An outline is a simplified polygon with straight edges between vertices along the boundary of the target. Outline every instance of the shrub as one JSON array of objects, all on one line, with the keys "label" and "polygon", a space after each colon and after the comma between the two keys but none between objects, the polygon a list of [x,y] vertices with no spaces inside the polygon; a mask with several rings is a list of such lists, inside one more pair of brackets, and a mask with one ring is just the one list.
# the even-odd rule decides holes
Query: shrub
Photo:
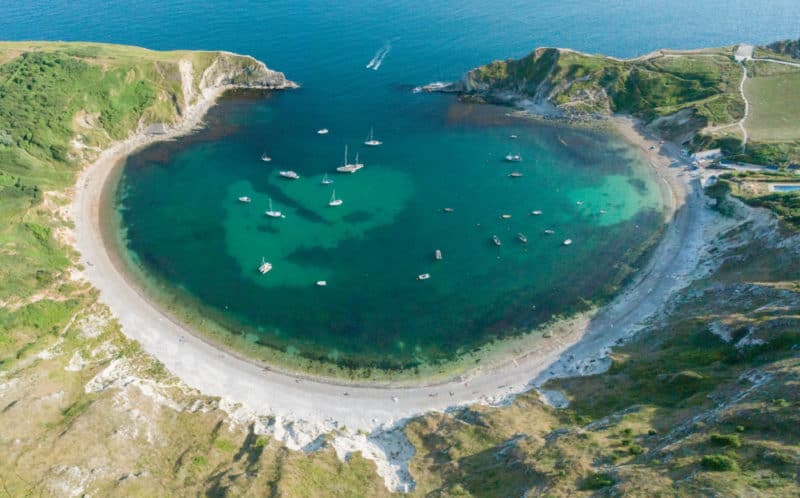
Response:
[{"label": "shrub", "polygon": [[585,488],[592,490],[600,489],[606,487],[613,486],[616,482],[613,476],[607,473],[593,473],[586,479],[585,484]]},{"label": "shrub", "polygon": [[742,442],[738,435],[734,434],[712,434],[710,437],[710,441],[713,445],[718,446],[724,446],[729,447],[738,448],[742,446]]},{"label": "shrub", "polygon": [[702,458],[701,465],[704,469],[711,471],[729,471],[738,469],[738,465],[734,460],[727,456],[719,454],[712,455],[707,455]]}]

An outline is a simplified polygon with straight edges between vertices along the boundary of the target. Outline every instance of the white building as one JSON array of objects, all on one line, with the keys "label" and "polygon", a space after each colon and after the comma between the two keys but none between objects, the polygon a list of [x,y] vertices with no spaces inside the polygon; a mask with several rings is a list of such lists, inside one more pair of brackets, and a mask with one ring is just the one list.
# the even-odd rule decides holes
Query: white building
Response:
[{"label": "white building", "polygon": [[697,152],[691,155],[691,159],[698,162],[707,161],[713,161],[722,158],[723,156],[721,149],[717,148],[718,149],[711,149]]}]

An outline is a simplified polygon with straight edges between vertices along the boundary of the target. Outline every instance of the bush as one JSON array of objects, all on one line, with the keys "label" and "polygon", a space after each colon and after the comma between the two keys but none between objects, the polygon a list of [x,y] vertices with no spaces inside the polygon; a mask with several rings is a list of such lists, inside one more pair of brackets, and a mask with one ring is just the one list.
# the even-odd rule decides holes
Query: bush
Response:
[{"label": "bush", "polygon": [[738,465],[734,460],[727,456],[719,454],[712,455],[707,455],[702,458],[701,465],[705,470],[714,471],[725,471],[738,470]]},{"label": "bush", "polygon": [[628,449],[629,453],[632,455],[638,455],[643,454],[644,450],[641,446],[637,444],[632,444]]},{"label": "bush", "polygon": [[723,446],[735,448],[738,448],[742,446],[742,442],[738,435],[734,434],[712,434],[710,437],[710,441],[713,445],[718,446]]},{"label": "bush", "polygon": [[606,487],[613,486],[616,482],[613,476],[607,473],[593,473],[586,479],[585,484],[585,489],[595,490],[600,489]]}]

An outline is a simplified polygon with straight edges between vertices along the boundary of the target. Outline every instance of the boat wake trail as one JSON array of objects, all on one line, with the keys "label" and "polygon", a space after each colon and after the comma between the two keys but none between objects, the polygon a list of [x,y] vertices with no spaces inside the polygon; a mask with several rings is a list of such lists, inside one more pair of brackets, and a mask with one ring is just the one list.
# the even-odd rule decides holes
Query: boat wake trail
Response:
[{"label": "boat wake trail", "polygon": [[371,69],[375,71],[379,70],[389,52],[390,52],[392,47],[391,42],[387,42],[384,46],[380,48],[366,66],[367,69]]}]

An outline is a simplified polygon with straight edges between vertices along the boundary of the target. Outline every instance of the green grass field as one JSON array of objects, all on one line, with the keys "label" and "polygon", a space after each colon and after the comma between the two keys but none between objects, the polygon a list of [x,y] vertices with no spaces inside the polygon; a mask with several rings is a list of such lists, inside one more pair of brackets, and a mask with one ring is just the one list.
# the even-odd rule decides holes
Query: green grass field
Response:
[{"label": "green grass field", "polygon": [[746,128],[754,141],[765,142],[772,142],[795,141],[800,140],[800,69],[795,71],[778,75],[752,78],[747,81],[745,87],[745,93],[751,105],[751,112],[746,122]]}]

